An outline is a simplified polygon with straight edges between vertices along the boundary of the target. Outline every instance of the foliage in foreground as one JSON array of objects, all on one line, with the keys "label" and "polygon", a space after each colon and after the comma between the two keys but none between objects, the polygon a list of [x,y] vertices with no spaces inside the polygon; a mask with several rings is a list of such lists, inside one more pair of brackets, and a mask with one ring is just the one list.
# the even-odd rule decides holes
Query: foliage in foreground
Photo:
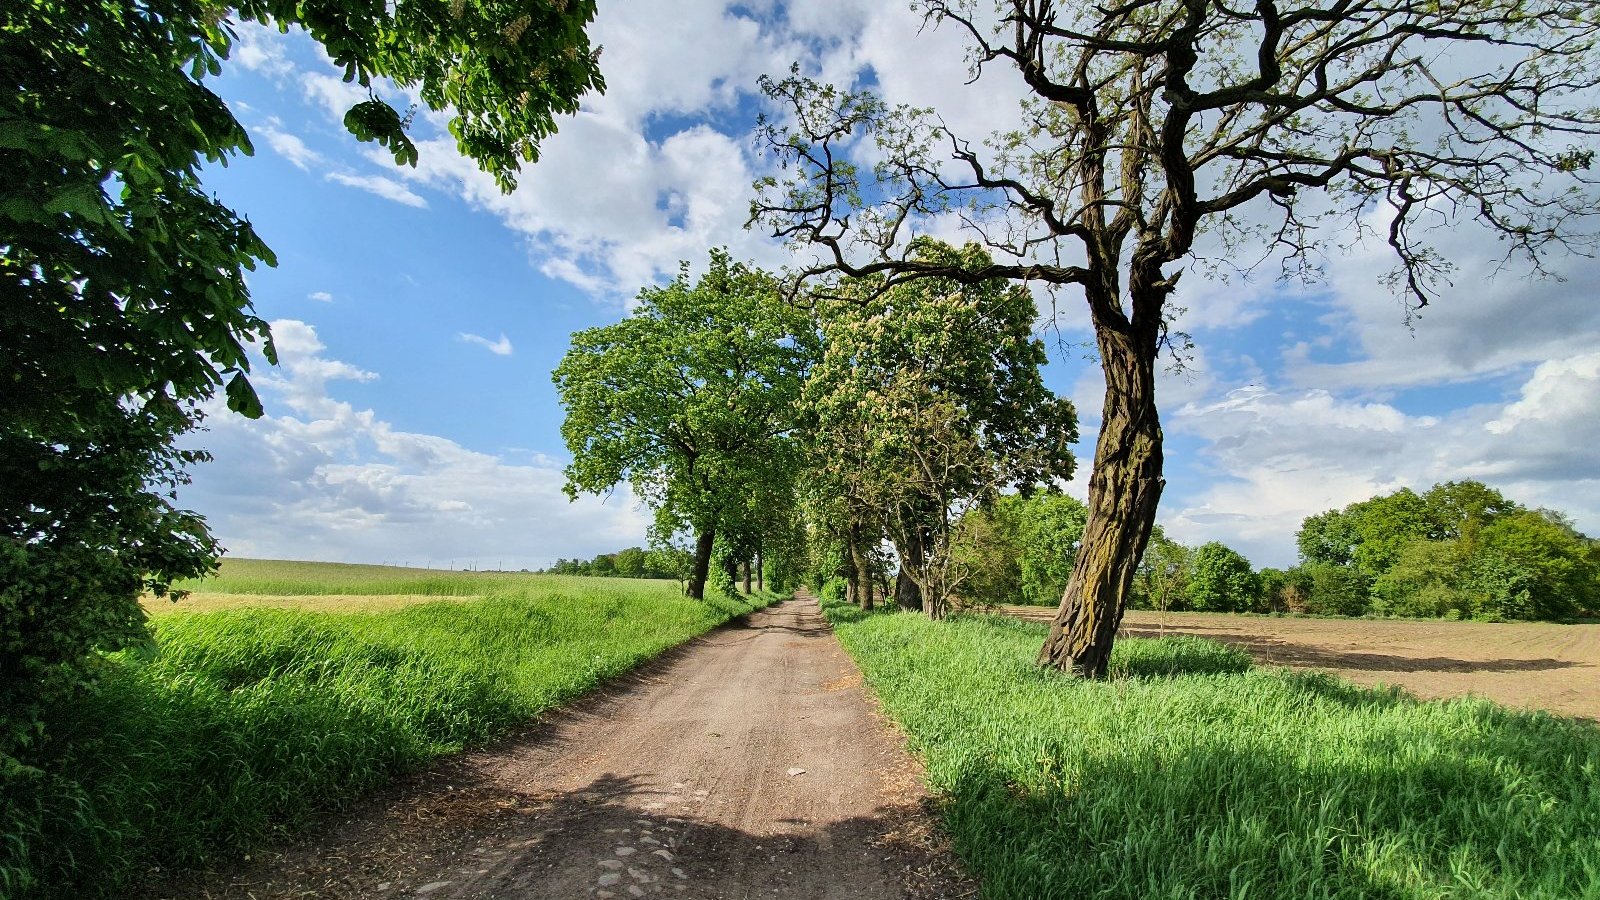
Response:
[{"label": "foliage in foreground", "polygon": [[1514,712],[1477,699],[1422,703],[1400,692],[1352,686],[1329,676],[1247,669],[1235,651],[1201,639],[1120,640],[1115,649],[1111,682],[1070,680],[1032,665],[1042,626],[984,617],[961,617],[942,624],[905,614],[866,615],[848,606],[828,608],[840,638],[927,763],[931,785],[943,795],[946,827],[989,898],[1283,898],[1600,897],[1600,729],[1541,713]]},{"label": "foliage in foreground", "polygon": [[539,141],[555,131],[555,115],[576,113],[581,95],[604,86],[585,30],[595,13],[593,0],[513,6],[494,0],[429,0],[352,4],[257,0],[220,4],[190,0],[21,0],[0,8],[0,250],[0,549],[0,768],[30,763],[40,754],[46,708],[69,702],[94,674],[99,652],[127,648],[146,637],[138,597],[214,569],[219,550],[199,515],[176,507],[174,491],[206,454],[174,443],[201,423],[203,403],[221,392],[231,410],[255,418],[264,412],[248,376],[252,343],[270,364],[276,361],[267,323],[253,311],[244,272],[276,260],[249,223],[203,188],[201,169],[253,152],[247,133],[210,85],[232,50],[235,20],[302,29],[367,96],[344,115],[353,136],[386,146],[398,163],[416,164],[418,150],[406,131],[412,117],[379,98],[375,80],[387,78],[448,118],[457,148],[510,191],[520,164],[536,158]]},{"label": "foliage in foreground", "polygon": [[[687,600],[673,584],[500,574],[430,573],[434,590],[486,595],[483,600],[430,602],[389,612],[348,614],[253,608],[201,614],[171,613],[154,619],[156,650],[112,657],[91,693],[52,715],[53,752],[40,770],[0,771],[0,896],[116,895],[148,868],[222,860],[294,832],[318,815],[408,769],[527,720],[750,607]],[[415,570],[229,562],[218,581],[264,593],[395,593],[394,585],[422,576]],[[327,569],[331,585],[293,577]]]}]

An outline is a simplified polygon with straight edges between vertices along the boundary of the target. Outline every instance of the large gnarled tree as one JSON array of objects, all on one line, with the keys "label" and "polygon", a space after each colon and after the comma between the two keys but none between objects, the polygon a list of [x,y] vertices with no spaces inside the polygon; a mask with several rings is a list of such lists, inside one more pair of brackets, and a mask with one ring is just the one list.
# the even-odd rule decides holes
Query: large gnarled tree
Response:
[{"label": "large gnarled tree", "polygon": [[[971,3],[922,3],[929,22],[962,29],[971,40],[975,81],[993,64],[1014,66],[1031,92],[1017,128],[978,146],[951,132],[932,111],[890,107],[869,93],[849,93],[797,76],[763,85],[791,114],[764,132],[784,171],[760,183],[752,217],[795,244],[821,251],[802,278],[839,273],[896,283],[933,276],[972,282],[1001,277],[1081,291],[1092,322],[1107,387],[1090,488],[1088,523],[1068,587],[1039,657],[1043,664],[1101,677],[1163,488],[1162,432],[1155,400],[1156,362],[1165,341],[1179,274],[1205,228],[1228,249],[1280,255],[1291,270],[1310,273],[1309,257],[1334,225],[1382,238],[1396,255],[1391,285],[1416,307],[1428,303],[1450,267],[1427,242],[1428,228],[1477,224],[1505,239],[1509,254],[1539,270],[1549,255],[1571,247],[1595,211],[1590,143],[1599,135],[1600,17],[1587,0],[1473,0],[1444,4],[1386,0],[1337,0],[1333,2],[1154,0],[1059,6],[1049,0],[1010,0],[987,25]],[[957,214],[1002,260],[976,271],[915,256],[908,237],[929,216]],[[861,134],[873,136],[873,164],[859,163],[849,155]]]}]

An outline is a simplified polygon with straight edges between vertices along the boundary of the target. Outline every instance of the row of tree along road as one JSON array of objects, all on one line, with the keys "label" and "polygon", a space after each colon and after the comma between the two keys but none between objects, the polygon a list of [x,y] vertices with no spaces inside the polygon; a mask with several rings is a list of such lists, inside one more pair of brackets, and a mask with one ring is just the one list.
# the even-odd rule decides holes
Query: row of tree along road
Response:
[{"label": "row of tree along road", "polygon": [[[1421,494],[1406,489],[1307,518],[1297,535],[1302,561],[1291,569],[1255,568],[1243,555],[1217,540],[1193,548],[1172,540],[1156,525],[1139,565],[1127,606],[1138,609],[1316,615],[1568,620],[1600,615],[1600,540],[1583,535],[1559,510],[1523,508],[1479,481],[1441,483]],[[1078,499],[1050,489],[1028,494],[1002,494],[968,508],[952,525],[946,572],[953,600],[968,608],[1014,603],[1055,607],[1068,583],[1087,516],[1087,507]],[[846,534],[808,523],[803,574],[828,597],[871,604],[871,597],[892,595],[900,561],[882,544],[852,557]],[[684,551],[670,546],[648,549],[634,547],[584,560],[560,560],[545,571],[556,574],[641,578],[681,578],[690,560]],[[865,589],[855,575],[863,568],[868,575]],[[752,566],[745,565],[747,594]],[[759,586],[763,571],[753,568]]]}]

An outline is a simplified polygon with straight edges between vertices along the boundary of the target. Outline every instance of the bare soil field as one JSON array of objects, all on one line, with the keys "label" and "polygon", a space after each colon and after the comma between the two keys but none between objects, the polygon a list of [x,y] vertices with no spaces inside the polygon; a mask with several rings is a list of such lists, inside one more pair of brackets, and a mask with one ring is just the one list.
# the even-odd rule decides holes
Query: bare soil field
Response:
[{"label": "bare soil field", "polygon": [[[1508,706],[1540,708],[1560,714],[1600,721],[1600,624],[1507,623],[1274,617],[1191,612],[1166,614],[1164,632],[1212,638],[1248,650],[1260,664],[1329,671],[1355,683],[1397,685],[1425,699],[1477,694]],[[1163,632],[1161,614],[1134,609],[1126,614],[1120,635],[1152,638]],[[1006,615],[1048,622],[1054,609],[1007,605],[999,608]]]},{"label": "bare soil field", "polygon": [[592,898],[677,897],[715,900],[771,897],[840,900],[970,897],[976,894],[945,851],[926,804],[920,768],[864,690],[859,670],[839,646],[811,598],[802,596],[740,619],[668,653],[639,673],[499,744],[451,757],[320,828],[297,845],[268,852],[232,871],[174,873],[151,885],[146,896],[170,898]]}]

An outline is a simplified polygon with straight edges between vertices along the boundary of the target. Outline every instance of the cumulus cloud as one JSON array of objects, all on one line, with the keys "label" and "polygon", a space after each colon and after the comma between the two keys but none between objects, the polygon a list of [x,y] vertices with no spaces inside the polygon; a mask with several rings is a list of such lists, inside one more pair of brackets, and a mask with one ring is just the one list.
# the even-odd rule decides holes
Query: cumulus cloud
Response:
[{"label": "cumulus cloud", "polygon": [[498,340],[491,341],[490,339],[474,334],[466,333],[459,333],[458,339],[465,342],[479,345],[496,355],[507,356],[513,354],[513,346],[507,337],[502,333]]},{"label": "cumulus cloud", "polygon": [[334,296],[330,293],[326,291],[316,291],[308,294],[308,299],[314,300],[319,302],[330,303],[334,301]]},{"label": "cumulus cloud", "polygon": [[324,162],[322,155],[308,147],[301,138],[282,130],[282,123],[274,117],[258,130],[266,139],[270,147],[294,166],[304,171],[309,171],[312,166],[321,166]]},{"label": "cumulus cloud", "polygon": [[272,324],[282,364],[256,379],[269,413],[255,422],[219,411],[195,442],[214,452],[215,461],[199,468],[181,500],[206,512],[213,530],[235,556],[380,562],[444,563],[541,567],[559,556],[588,556],[643,541],[647,518],[624,489],[608,499],[585,498],[569,503],[560,464],[547,458],[518,453],[515,457],[474,451],[444,437],[398,430],[371,409],[359,409],[335,395],[339,381],[371,382],[379,376],[328,356],[314,326],[284,319]]}]

